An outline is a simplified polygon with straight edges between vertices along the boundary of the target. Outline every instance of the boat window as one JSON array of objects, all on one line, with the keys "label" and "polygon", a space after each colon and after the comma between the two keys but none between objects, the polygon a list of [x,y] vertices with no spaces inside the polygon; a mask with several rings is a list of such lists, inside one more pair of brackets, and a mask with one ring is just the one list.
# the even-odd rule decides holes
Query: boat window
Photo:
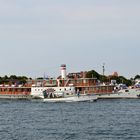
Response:
[{"label": "boat window", "polygon": [[6,91],[6,89],[3,90]]},{"label": "boat window", "polygon": [[125,90],[125,92],[129,92],[129,90]]},{"label": "boat window", "polygon": [[13,91],[11,90],[13,89],[9,88],[9,92]]},{"label": "boat window", "polygon": [[[28,91],[26,92],[30,92],[30,89],[27,88],[26,90]],[[22,91],[22,90],[21,89],[21,91]]]}]

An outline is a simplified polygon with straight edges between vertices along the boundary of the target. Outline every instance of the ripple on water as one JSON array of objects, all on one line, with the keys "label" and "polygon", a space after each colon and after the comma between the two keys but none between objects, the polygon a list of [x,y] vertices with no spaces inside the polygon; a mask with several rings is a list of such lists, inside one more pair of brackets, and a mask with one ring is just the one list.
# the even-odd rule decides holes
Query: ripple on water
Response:
[{"label": "ripple on water", "polygon": [[47,103],[24,101],[0,100],[0,111],[1,109],[0,118],[0,139],[7,140],[11,139],[20,140],[26,140],[28,139],[39,140],[37,139],[44,140],[48,139],[53,140],[119,140],[117,139],[124,140],[140,140],[140,124],[139,120],[140,112],[139,110],[140,106],[140,100],[100,100],[96,102],[92,103],[83,103],[85,102],[79,103]]}]

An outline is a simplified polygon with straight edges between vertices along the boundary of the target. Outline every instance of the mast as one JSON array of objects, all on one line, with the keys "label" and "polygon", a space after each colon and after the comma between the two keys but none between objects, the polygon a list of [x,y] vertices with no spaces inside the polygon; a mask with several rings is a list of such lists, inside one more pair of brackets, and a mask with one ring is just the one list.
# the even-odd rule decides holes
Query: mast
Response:
[{"label": "mast", "polygon": [[103,77],[105,73],[105,64],[104,62],[102,67],[103,69]]}]

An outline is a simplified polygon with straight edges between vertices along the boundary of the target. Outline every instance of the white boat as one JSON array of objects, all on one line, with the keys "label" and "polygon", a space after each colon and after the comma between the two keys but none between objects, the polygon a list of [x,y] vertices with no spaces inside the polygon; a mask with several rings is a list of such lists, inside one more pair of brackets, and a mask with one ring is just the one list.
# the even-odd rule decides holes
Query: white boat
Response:
[{"label": "white boat", "polygon": [[120,99],[118,98],[132,99],[140,98],[140,88],[136,89],[138,88],[132,89],[128,89],[130,88],[126,89],[122,89],[116,92],[108,94],[100,94],[98,95],[98,99],[118,99],[116,98]]},{"label": "white boat", "polygon": [[96,101],[97,100],[97,96],[95,95],[84,95],[70,94],[63,92],[57,93],[53,92],[55,93],[50,93],[45,97],[44,95],[45,98],[42,100],[45,102],[80,102],[91,101],[89,102]]},{"label": "white boat", "polygon": [[32,87],[31,92],[32,98],[38,99],[42,99],[44,103],[45,102],[80,102],[89,101],[93,101],[97,100],[97,96],[96,95],[84,94],[76,94],[75,89],[74,87]]}]

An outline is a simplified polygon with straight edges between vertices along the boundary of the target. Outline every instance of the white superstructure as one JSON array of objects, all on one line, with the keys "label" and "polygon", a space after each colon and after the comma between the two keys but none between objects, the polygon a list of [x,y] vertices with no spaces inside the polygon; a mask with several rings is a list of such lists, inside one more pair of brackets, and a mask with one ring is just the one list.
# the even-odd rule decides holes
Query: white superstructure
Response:
[{"label": "white superstructure", "polygon": [[71,94],[75,93],[75,88],[73,87],[41,87],[33,86],[35,87],[31,87],[31,96],[34,98],[42,98],[43,99],[44,98],[43,91],[45,91],[45,90],[49,93],[59,92],[57,93],[62,92],[63,92]]}]

